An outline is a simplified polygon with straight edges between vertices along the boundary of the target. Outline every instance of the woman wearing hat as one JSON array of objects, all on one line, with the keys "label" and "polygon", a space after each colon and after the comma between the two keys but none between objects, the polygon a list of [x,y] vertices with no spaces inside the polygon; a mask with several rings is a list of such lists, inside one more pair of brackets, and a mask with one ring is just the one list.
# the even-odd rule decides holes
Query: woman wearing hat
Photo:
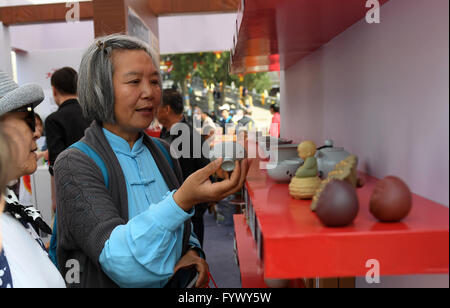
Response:
[{"label": "woman wearing hat", "polygon": [[[5,194],[5,206],[4,213],[1,217],[1,229],[3,250],[0,259],[0,274],[4,274],[0,279],[0,288],[19,287],[36,287],[40,288],[53,287],[66,287],[63,279],[51,261],[37,232],[51,233],[51,229],[42,219],[39,212],[33,208],[20,205],[15,194],[7,188]],[[9,140],[11,154],[10,169],[6,180],[11,181],[30,174],[34,173],[37,167],[36,160],[36,140],[38,135],[35,131],[35,124],[34,109],[44,98],[43,90],[37,85],[30,84],[20,87],[4,73],[0,70],[0,128]]]},{"label": "woman wearing hat", "polygon": [[[224,182],[211,184],[209,176],[221,167],[220,159],[193,174],[183,182],[178,161],[170,156],[170,145],[159,139],[154,139],[142,133],[153,121],[162,96],[162,90],[159,66],[146,44],[136,39],[121,35],[113,35],[100,39],[87,50],[82,59],[79,71],[78,94],[85,118],[94,120],[81,142],[89,147],[84,149],[73,147],[60,154],[54,167],[57,194],[58,234],[57,256],[60,266],[71,260],[76,260],[82,269],[78,281],[67,286],[74,287],[164,287],[175,272],[182,268],[193,268],[199,273],[195,287],[204,287],[208,282],[208,267],[196,236],[191,231],[190,219],[194,214],[193,205],[222,199],[242,188],[248,169],[247,159],[237,164],[235,171]],[[61,268],[64,276],[70,268]]]},{"label": "woman wearing hat", "polygon": [[[10,146],[7,138],[4,133],[0,129],[0,218],[2,214],[4,209],[4,193],[6,190],[10,165],[9,163],[10,155]],[[1,223],[0,225],[0,252],[2,252],[2,242],[1,227]],[[2,268],[0,265],[0,271]]]},{"label": "woman wearing hat", "polygon": [[2,246],[1,218],[4,208],[4,193],[6,190],[8,179],[9,170],[10,150],[10,146],[8,141],[6,137],[0,129],[0,288],[5,287],[12,286],[12,280],[9,265],[4,254]]}]

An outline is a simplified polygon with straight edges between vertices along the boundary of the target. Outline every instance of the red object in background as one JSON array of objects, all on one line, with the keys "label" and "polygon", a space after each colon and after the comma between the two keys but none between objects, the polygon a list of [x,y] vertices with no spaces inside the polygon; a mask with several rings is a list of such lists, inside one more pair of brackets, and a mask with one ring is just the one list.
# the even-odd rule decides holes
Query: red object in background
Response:
[{"label": "red object in background", "polygon": [[[311,200],[295,200],[289,195],[288,184],[279,184],[270,179],[265,171],[259,169],[259,161],[255,159],[249,172],[246,185],[263,236],[263,261],[262,270],[267,278],[310,278],[317,277],[324,278],[365,276],[370,269],[366,267],[366,262],[373,259],[379,261],[381,275],[438,274],[445,274],[449,272],[449,208],[414,194],[412,211],[401,223],[380,223],[369,211],[370,198],[378,179],[362,174],[366,181],[365,186],[357,190],[360,207],[360,212],[351,226],[343,228],[328,228],[322,225],[315,213],[310,210]],[[260,262],[254,254],[247,256],[254,263]]]},{"label": "red object in background", "polygon": [[277,112],[273,115],[270,130],[269,135],[270,133],[270,136],[278,138],[280,137],[281,118],[281,117],[279,112]]},{"label": "red object in background", "polygon": [[159,138],[161,134],[161,129],[147,129],[146,128],[145,133],[151,137]]},{"label": "red object in background", "polygon": [[23,178],[23,182],[25,189],[30,193],[28,194],[32,194],[31,181],[31,176],[29,175],[24,175]]}]

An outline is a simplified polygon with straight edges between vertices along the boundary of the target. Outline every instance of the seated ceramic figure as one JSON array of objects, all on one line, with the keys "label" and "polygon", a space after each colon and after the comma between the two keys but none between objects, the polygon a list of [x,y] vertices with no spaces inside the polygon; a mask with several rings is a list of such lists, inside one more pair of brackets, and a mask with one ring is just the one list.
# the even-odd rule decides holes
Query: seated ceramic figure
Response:
[{"label": "seated ceramic figure", "polygon": [[301,143],[298,147],[298,153],[300,157],[304,160],[304,164],[298,169],[296,173],[296,177],[303,178],[314,177],[318,175],[318,170],[317,161],[314,156],[316,152],[316,145],[311,141],[306,141]]},{"label": "seated ceramic figure", "polygon": [[291,181],[289,188],[290,194],[293,198],[298,199],[310,199],[314,196],[316,191],[320,185],[321,182],[318,176],[318,170],[317,161],[314,156],[316,152],[316,146],[314,142],[310,141],[303,141],[298,147],[298,153],[300,157],[304,160],[304,164],[297,170],[296,175]]}]

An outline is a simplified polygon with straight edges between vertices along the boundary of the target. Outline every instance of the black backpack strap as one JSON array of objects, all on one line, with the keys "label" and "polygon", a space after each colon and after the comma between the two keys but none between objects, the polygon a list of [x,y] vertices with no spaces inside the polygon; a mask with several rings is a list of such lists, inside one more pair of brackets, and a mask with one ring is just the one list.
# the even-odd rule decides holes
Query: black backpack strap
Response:
[{"label": "black backpack strap", "polygon": [[189,245],[189,241],[191,234],[192,230],[191,221],[190,219],[186,221],[184,226],[183,243],[182,255],[185,255],[188,251],[190,247]]}]

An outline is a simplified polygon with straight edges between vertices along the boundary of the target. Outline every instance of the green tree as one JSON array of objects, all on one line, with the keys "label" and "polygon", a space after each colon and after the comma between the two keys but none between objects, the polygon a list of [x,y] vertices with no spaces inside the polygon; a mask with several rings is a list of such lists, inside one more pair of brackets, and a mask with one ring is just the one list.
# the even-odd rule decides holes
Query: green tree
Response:
[{"label": "green tree", "polygon": [[239,87],[242,86],[250,90],[256,89],[257,93],[262,93],[266,90],[270,90],[272,87],[272,81],[267,73],[263,72],[264,73],[255,73],[247,74],[243,76],[237,75],[232,75],[231,78],[233,82],[234,80],[235,85]]},{"label": "green tree", "polygon": [[211,52],[207,53],[195,53],[179,54],[163,55],[162,60],[166,62],[171,62],[174,69],[170,72],[170,76],[173,81],[180,86],[185,95],[187,92],[187,81],[189,77],[197,76],[204,80],[208,85],[215,84],[231,85],[232,81],[238,87],[242,86],[250,90],[255,89],[258,93],[262,93],[266,90],[270,90],[272,86],[272,81],[267,73],[260,73],[240,75],[229,75],[230,59],[230,52]]},{"label": "green tree", "polygon": [[187,81],[189,76],[193,75],[195,63],[200,59],[201,55],[199,54],[194,54],[176,54],[166,55],[162,56],[162,61],[171,63],[174,69],[170,73],[171,78],[182,90],[185,95],[187,92]]}]

